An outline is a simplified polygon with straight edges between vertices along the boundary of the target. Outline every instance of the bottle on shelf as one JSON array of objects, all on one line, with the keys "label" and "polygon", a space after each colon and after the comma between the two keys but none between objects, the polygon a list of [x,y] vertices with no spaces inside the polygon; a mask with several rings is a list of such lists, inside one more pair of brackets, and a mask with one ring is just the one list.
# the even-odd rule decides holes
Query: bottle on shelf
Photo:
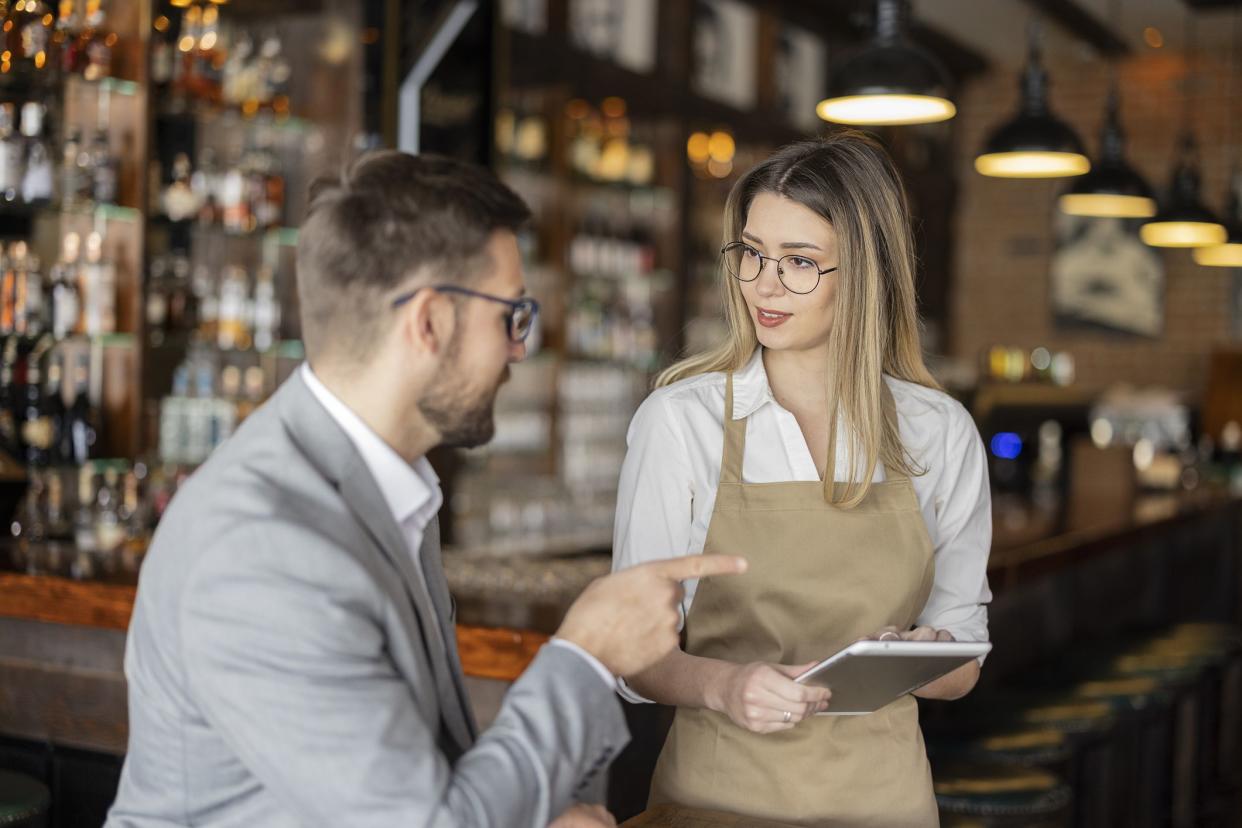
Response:
[{"label": "bottle on shelf", "polygon": [[43,127],[45,107],[38,102],[30,101],[22,106],[21,131],[26,143],[26,164],[21,187],[21,198],[28,203],[39,203],[53,199],[55,175],[51,150],[43,136]]},{"label": "bottle on shelf", "polygon": [[167,329],[177,331],[192,330],[194,326],[195,306],[190,276],[191,268],[190,259],[182,253],[173,257],[170,272],[170,280],[166,287],[168,305],[167,318]]},{"label": "bottle on shelf", "polygon": [[219,347],[226,350],[237,349],[246,350],[251,344],[248,322],[248,278],[245,270],[239,266],[233,265],[225,268],[220,291],[218,335],[217,340]]},{"label": "bottle on shelf", "polygon": [[19,273],[24,270],[28,247],[26,241],[20,240],[10,245],[2,261],[3,271],[0,281],[0,336],[7,336],[16,332],[17,303]]},{"label": "bottle on shelf", "polygon": [[82,270],[83,326],[85,335],[94,336],[110,334],[116,332],[116,273],[114,264],[103,257],[101,233],[93,232],[87,238],[86,262]]},{"label": "bottle on shelf", "polygon": [[89,356],[80,355],[75,369],[73,401],[65,415],[59,452],[67,465],[80,466],[87,464],[94,456],[98,433],[99,418],[90,400],[89,377]]},{"label": "bottle on shelf", "polygon": [[60,193],[62,203],[66,206],[74,206],[81,198],[84,188],[78,161],[82,151],[82,144],[81,131],[75,130],[69,132],[65,140],[62,153]]},{"label": "bottle on shelf", "polygon": [[240,424],[262,404],[265,394],[265,372],[260,366],[250,366],[244,373],[244,388],[243,397],[237,407],[237,423]]},{"label": "bottle on shelf", "polygon": [[58,468],[51,470],[47,476],[47,536],[49,540],[59,541],[72,539],[73,529],[71,518],[66,507],[62,470]]},{"label": "bottle on shelf", "polygon": [[66,451],[66,443],[68,410],[64,403],[63,390],[63,370],[61,357],[54,351],[49,360],[43,407],[50,429],[51,442],[49,446],[49,464],[54,467],[61,466],[70,461]]},{"label": "bottle on shelf", "polygon": [[24,144],[21,136],[17,129],[15,104],[8,102],[0,104],[0,199],[6,202],[16,202],[21,194],[24,171]]},{"label": "bottle on shelf", "polygon": [[118,177],[117,160],[111,151],[107,129],[100,128],[96,132],[90,148],[90,163],[92,175],[92,195],[95,202],[101,204],[112,204],[118,202]]},{"label": "bottle on shelf", "polygon": [[39,352],[34,352],[28,357],[26,365],[26,379],[23,389],[23,407],[20,430],[21,440],[24,446],[24,460],[29,467],[40,468],[49,465],[54,439],[53,427],[49,414],[41,378]]},{"label": "bottle on shelf", "polygon": [[75,143],[76,149],[76,156],[73,160],[74,168],[73,176],[76,189],[70,203],[89,206],[94,197],[95,184],[94,155],[91,147],[87,142],[85,136],[81,136]]},{"label": "bottle on shelf", "polygon": [[253,342],[255,349],[264,352],[273,347],[278,336],[280,323],[280,306],[277,299],[273,269],[265,264],[257,270],[253,304]]},{"label": "bottle on shelf", "polygon": [[94,513],[95,495],[94,467],[90,464],[84,464],[78,470],[78,497],[73,519],[73,534],[75,543],[80,555],[90,556],[97,550],[97,537],[95,529],[95,517]]},{"label": "bottle on shelf", "polygon": [[40,272],[40,262],[37,256],[28,253],[17,271],[15,283],[13,330],[18,336],[37,341],[44,331],[44,316],[45,310],[43,277]]},{"label": "bottle on shelf", "polygon": [[172,164],[171,176],[172,180],[164,192],[161,200],[164,213],[171,221],[182,221],[195,217],[200,211],[199,197],[192,188],[191,182],[193,175],[189,157],[186,153],[177,153]]},{"label": "bottle on shelf", "polygon": [[96,549],[106,572],[116,568],[121,550],[126,538],[126,527],[120,513],[121,499],[119,487],[119,475],[115,465],[109,464],[104,473],[104,479],[97,492],[93,517]]},{"label": "bottle on shelf", "polygon": [[17,423],[17,400],[15,383],[17,356],[17,340],[10,337],[5,343],[0,358],[0,449],[16,458],[20,449]]},{"label": "bottle on shelf", "polygon": [[168,326],[169,310],[167,280],[168,258],[158,255],[152,261],[147,281],[144,311],[144,315],[147,333],[151,343],[158,346],[163,343]]},{"label": "bottle on shelf", "polygon": [[80,328],[81,307],[82,307],[79,285],[81,277],[79,270],[80,238],[76,232],[69,232],[63,237],[61,258],[52,269],[50,275],[51,311],[51,327],[53,338],[58,341],[67,338]]}]

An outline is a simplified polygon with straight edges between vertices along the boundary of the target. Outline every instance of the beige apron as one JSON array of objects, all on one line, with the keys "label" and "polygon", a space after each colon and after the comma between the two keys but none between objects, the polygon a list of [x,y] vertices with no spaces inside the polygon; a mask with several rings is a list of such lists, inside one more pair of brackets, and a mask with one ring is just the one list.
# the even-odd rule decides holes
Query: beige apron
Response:
[{"label": "beige apron", "polygon": [[[890,470],[855,509],[839,509],[826,501],[822,482],[741,483],[747,420],[733,420],[733,374],[727,378],[724,447],[719,488],[703,554],[737,554],[749,558],[747,575],[701,581],[685,623],[687,653],[741,664],[757,661],[789,665],[821,659],[885,626],[911,627],[926,603],[934,576],[932,546],[910,478]],[[915,700],[909,695],[870,716],[814,717],[787,731],[763,735],[739,728],[725,715],[703,709],[679,708],[655,771],[650,801],[733,812],[776,821],[821,826],[938,826],[937,810]],[[886,411],[893,411],[892,394],[884,387]]]}]

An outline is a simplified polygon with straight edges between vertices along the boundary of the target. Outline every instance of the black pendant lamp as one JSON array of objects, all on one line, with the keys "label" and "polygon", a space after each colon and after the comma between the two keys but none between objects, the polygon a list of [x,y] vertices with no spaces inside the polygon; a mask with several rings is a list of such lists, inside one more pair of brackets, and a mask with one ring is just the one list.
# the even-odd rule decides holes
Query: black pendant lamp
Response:
[{"label": "black pendant lamp", "polygon": [[1096,217],[1147,218],[1156,215],[1157,205],[1150,186],[1125,159],[1124,140],[1119,114],[1119,93],[1115,82],[1108,96],[1107,110],[1101,136],[1100,154],[1088,173],[1076,178],[1071,187],[1058,201],[1059,209],[1066,214]]},{"label": "black pendant lamp", "polygon": [[1226,229],[1202,201],[1197,146],[1193,132],[1193,96],[1189,87],[1191,76],[1189,67],[1194,54],[1194,33],[1192,19],[1188,10],[1187,15],[1187,75],[1184,96],[1183,133],[1179,142],[1178,154],[1167,195],[1161,200],[1158,214],[1141,226],[1140,235],[1145,244],[1158,247],[1191,248],[1223,244],[1228,236]]},{"label": "black pendant lamp", "polygon": [[1226,229],[1203,203],[1200,194],[1200,176],[1195,138],[1188,129],[1180,139],[1178,160],[1175,166],[1167,195],[1161,202],[1158,214],[1140,228],[1141,239],[1150,246],[1191,248],[1224,243],[1228,237]]},{"label": "black pendant lamp", "polygon": [[1041,64],[1036,28],[1030,28],[1028,61],[1020,81],[1020,108],[1015,117],[997,129],[987,141],[984,150],[975,160],[975,169],[983,175],[1012,178],[1051,178],[1084,175],[1092,168],[1080,140],[1073,130],[1050,111],[1047,98],[1048,76]]},{"label": "black pendant lamp", "polygon": [[[1075,179],[1069,190],[1059,198],[1058,207],[1066,214],[1091,217],[1146,218],[1156,215],[1157,205],[1150,186],[1126,160],[1124,149],[1124,135],[1120,120],[1120,96],[1117,64],[1115,59],[1110,66],[1112,77],[1101,135],[1099,156],[1088,173]],[[1119,0],[1111,0],[1110,6],[1112,22],[1118,32],[1124,31]]]},{"label": "black pendant lamp", "polygon": [[1231,185],[1227,205],[1225,220],[1226,238],[1223,243],[1197,248],[1191,253],[1196,264],[1207,266],[1232,267],[1242,268],[1242,173],[1235,169],[1230,178]]},{"label": "black pendant lamp", "polygon": [[[1238,144],[1236,133],[1237,116],[1228,119],[1228,136],[1227,145],[1231,147],[1234,154],[1234,160],[1228,182],[1225,222],[1227,237],[1225,243],[1195,249],[1192,254],[1194,261],[1199,265],[1226,267],[1242,267],[1242,162],[1238,158]],[[1242,14],[1235,8],[1233,19],[1233,40],[1231,48],[1231,64],[1226,98],[1228,107],[1233,108],[1236,91],[1236,81],[1239,69],[1239,53],[1242,48],[1242,30],[1238,27]]]},{"label": "black pendant lamp", "polygon": [[859,125],[901,125],[936,122],[953,118],[957,109],[948,96],[949,79],[947,72],[935,57],[912,43],[905,37],[909,16],[909,0],[875,0],[876,25],[874,39],[867,47],[834,69],[829,80],[829,94],[815,108],[819,117],[830,122]]}]

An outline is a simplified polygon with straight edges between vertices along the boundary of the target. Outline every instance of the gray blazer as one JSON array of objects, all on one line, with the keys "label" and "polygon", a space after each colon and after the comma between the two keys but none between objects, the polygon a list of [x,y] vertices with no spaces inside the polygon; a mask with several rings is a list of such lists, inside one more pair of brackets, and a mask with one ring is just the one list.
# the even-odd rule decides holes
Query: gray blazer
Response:
[{"label": "gray blazer", "polygon": [[416,562],[369,471],[349,439],[296,374],[182,488],[159,526],[141,576],[126,652],[129,705],[129,749],[107,827],[239,826],[542,826],[559,814],[629,740],[619,701],[583,658],[564,648],[546,646],[511,689],[493,726],[479,736],[467,702],[455,641],[452,605],[441,568],[437,525],[433,521]]}]

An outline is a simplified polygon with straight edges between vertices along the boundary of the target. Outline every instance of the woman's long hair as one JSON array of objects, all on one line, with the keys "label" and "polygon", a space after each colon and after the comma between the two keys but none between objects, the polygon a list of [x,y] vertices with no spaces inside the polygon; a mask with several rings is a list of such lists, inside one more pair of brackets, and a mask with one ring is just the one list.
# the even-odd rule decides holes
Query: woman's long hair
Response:
[{"label": "woman's long hair", "polygon": [[[744,175],[731,189],[724,218],[724,244],[740,239],[752,201],[760,193],[774,193],[809,208],[833,226],[839,242],[839,265],[834,320],[829,342],[832,363],[827,398],[831,414],[825,482],[826,498],[847,509],[861,503],[870,489],[877,462],[906,474],[922,474],[901,444],[896,419],[886,415],[882,400],[883,374],[932,388],[939,387],[925,366],[920,345],[914,281],[915,259],[907,198],[898,173],[890,157],[876,140],[856,130],[842,130],[823,138],[789,144]],[[729,334],[720,346],[675,364],[657,377],[657,387],[703,373],[737,371],[747,365],[759,343],[740,285],[721,264],[719,273]],[[832,485],[836,460],[838,411],[861,456],[850,456],[850,468],[857,472],[840,492]]]}]

